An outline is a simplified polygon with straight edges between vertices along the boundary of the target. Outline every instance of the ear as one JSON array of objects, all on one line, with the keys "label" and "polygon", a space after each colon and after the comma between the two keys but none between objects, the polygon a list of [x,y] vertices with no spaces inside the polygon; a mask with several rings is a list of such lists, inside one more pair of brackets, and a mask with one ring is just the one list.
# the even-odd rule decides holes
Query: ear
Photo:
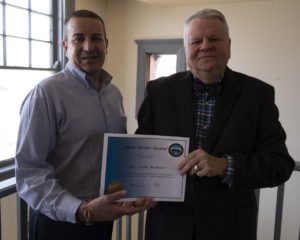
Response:
[{"label": "ear", "polygon": [[68,57],[67,53],[68,45],[67,40],[63,40],[62,43],[62,44],[64,51],[65,56]]},{"label": "ear", "polygon": [[108,51],[108,39],[106,38],[105,42],[106,40],[106,55]]},{"label": "ear", "polygon": [[231,57],[231,39],[229,37],[229,57]]}]

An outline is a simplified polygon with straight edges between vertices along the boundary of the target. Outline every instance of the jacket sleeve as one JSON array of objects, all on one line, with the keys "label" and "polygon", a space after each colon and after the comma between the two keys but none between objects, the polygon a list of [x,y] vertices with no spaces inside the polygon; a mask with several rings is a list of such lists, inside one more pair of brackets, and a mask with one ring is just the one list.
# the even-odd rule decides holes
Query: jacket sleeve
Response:
[{"label": "jacket sleeve", "polygon": [[242,190],[277,186],[288,180],[292,173],[294,168],[295,162],[289,154],[285,143],[286,139],[286,134],[279,121],[279,112],[274,99],[274,89],[272,86],[265,97],[262,106],[259,121],[256,128],[256,137],[253,149],[254,150],[246,153],[238,152],[230,153],[235,160],[235,174],[233,184],[233,189],[244,189]]}]

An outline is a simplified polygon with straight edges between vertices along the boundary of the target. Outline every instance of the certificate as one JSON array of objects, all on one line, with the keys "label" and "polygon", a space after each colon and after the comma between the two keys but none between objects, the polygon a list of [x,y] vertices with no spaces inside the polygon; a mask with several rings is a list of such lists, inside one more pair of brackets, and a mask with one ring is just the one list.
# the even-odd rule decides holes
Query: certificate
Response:
[{"label": "certificate", "polygon": [[104,134],[104,140],[101,177],[100,195],[112,193],[123,189],[127,191],[127,198],[121,200],[128,201],[134,200],[139,197],[151,197],[156,201],[167,201],[180,202],[184,201],[186,177],[186,175],[182,176],[178,173],[177,167],[180,160],[187,155],[189,147],[189,138],[151,135],[110,134]]}]

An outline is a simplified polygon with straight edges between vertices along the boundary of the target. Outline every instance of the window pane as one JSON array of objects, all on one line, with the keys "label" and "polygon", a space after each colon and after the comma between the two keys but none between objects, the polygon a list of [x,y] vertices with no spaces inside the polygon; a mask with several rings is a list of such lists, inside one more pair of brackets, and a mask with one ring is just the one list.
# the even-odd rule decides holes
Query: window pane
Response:
[{"label": "window pane", "polygon": [[2,20],[3,18],[2,19],[3,15],[2,16],[3,9],[2,11],[3,7],[2,9],[2,4],[0,4],[0,34],[4,33],[3,32]]},{"label": "window pane", "polygon": [[51,14],[52,13],[51,8],[51,0],[31,0],[31,6],[32,10],[33,10],[41,12],[48,14]]},{"label": "window pane", "polygon": [[35,39],[39,40],[50,41],[50,32],[52,28],[50,21],[51,19],[50,17],[38,14],[32,13],[32,22],[32,38]]},{"label": "window pane", "polygon": [[12,37],[7,37],[6,39],[7,53],[6,51],[7,57],[7,65],[10,66],[21,66],[28,67],[29,65],[29,41],[27,40],[14,38]]},{"label": "window pane", "polygon": [[6,9],[6,34],[9,35],[28,38],[28,24],[29,26],[28,19],[28,11],[26,10],[20,9],[13,7],[7,6]]},{"label": "window pane", "polygon": [[32,41],[32,67],[50,68],[51,66],[52,58],[51,60],[51,55],[52,45],[48,43],[40,42],[36,41]]},{"label": "window pane", "polygon": [[25,8],[28,8],[28,0],[8,0],[4,1],[8,4],[9,4]]},{"label": "window pane", "polygon": [[161,55],[157,54],[150,54],[150,60],[149,79],[152,80],[164,76],[172,75],[170,74],[176,73],[176,64],[177,58],[176,54],[165,54]]},{"label": "window pane", "polygon": [[0,37],[0,64],[2,67],[4,63],[3,62],[3,39],[4,38]]},{"label": "window pane", "polygon": [[0,160],[8,159],[15,156],[15,149],[18,129],[19,121],[19,111],[21,103],[27,94],[30,90],[35,85],[41,80],[53,74],[53,72],[47,71],[12,70],[0,69],[0,106],[1,112],[0,137]]}]

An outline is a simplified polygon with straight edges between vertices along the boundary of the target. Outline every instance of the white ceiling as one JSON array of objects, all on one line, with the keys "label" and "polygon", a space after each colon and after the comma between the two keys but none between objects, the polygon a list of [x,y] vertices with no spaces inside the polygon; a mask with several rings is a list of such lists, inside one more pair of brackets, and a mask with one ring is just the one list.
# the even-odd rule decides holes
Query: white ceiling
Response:
[{"label": "white ceiling", "polygon": [[177,6],[192,5],[211,4],[222,4],[231,3],[244,2],[248,2],[267,1],[265,0],[138,0],[136,1],[140,1],[159,7],[168,7]]}]

